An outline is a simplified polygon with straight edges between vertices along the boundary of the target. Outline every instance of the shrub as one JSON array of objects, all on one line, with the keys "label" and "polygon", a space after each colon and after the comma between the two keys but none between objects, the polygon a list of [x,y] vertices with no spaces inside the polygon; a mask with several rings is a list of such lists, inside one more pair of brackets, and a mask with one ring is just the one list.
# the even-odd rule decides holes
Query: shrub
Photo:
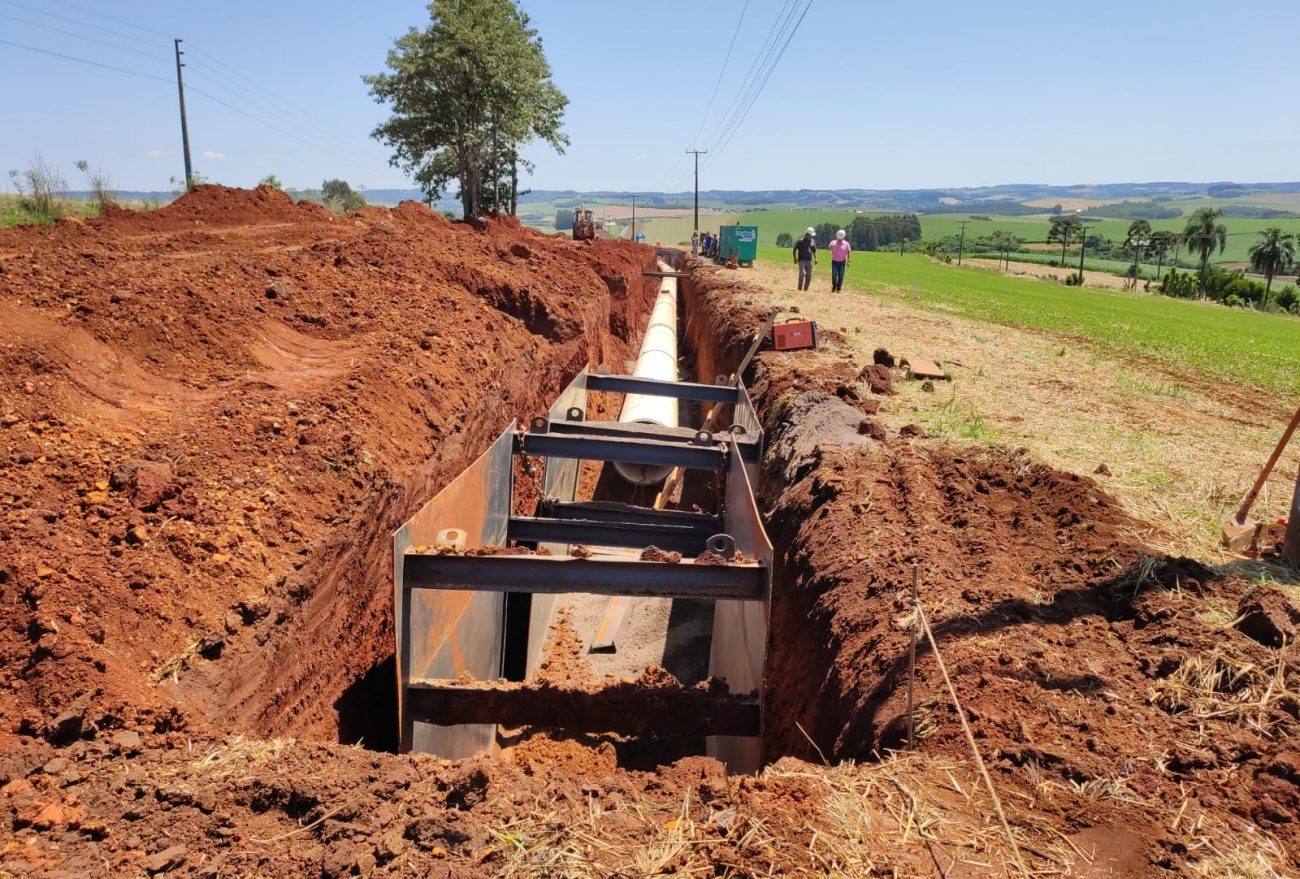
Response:
[{"label": "shrub", "polygon": [[108,173],[101,168],[91,171],[86,160],[78,160],[76,164],[77,169],[86,174],[90,184],[91,198],[102,216],[107,205],[116,201],[116,193],[113,189],[111,178]]},{"label": "shrub", "polygon": [[782,232],[777,235],[775,243],[777,247],[793,247],[794,242],[791,234],[787,232]]},{"label": "shrub", "polygon": [[57,169],[47,163],[38,153],[32,160],[27,169],[21,171],[11,170],[9,176],[19,196],[22,207],[28,212],[47,222],[57,218],[63,211],[64,205],[61,193],[67,190],[67,183]]},{"label": "shrub", "polygon": [[1295,286],[1287,285],[1274,295],[1273,302],[1278,308],[1284,311],[1300,314],[1300,294]]},{"label": "shrub", "polygon": [[1188,272],[1180,272],[1176,269],[1171,268],[1161,283],[1160,292],[1166,295],[1177,298],[1195,298],[1198,294],[1198,283],[1195,274]]},{"label": "shrub", "polygon": [[1077,286],[1082,287],[1084,282],[1084,278],[1081,272],[1072,272],[1064,278],[1064,284],[1067,286]]}]

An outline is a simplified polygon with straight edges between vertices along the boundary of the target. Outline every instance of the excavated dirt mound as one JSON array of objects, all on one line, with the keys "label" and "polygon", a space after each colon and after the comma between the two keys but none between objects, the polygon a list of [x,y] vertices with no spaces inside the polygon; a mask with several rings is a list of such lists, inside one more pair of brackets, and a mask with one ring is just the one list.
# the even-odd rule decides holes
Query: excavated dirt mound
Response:
[{"label": "excavated dirt mound", "polygon": [[540,413],[579,368],[629,357],[629,327],[639,327],[653,291],[640,274],[655,265],[651,250],[617,242],[578,245],[525,232],[512,220],[492,220],[480,231],[447,220],[414,203],[341,217],[293,203],[279,190],[240,191],[205,185],[163,209],[143,214],[116,212],[92,224],[0,232],[0,460],[0,610],[0,748],[25,735],[65,741],[108,729],[218,731],[383,743],[392,725],[370,695],[392,700],[390,532],[514,420]]},{"label": "excavated dirt mound", "polygon": [[[1134,522],[1090,479],[1048,469],[1023,452],[895,435],[872,419],[858,374],[829,333],[822,351],[762,353],[749,375],[768,433],[759,494],[778,553],[764,709],[769,757],[784,756],[758,777],[726,777],[716,761],[688,757],[644,773],[629,771],[610,737],[531,737],[488,757],[458,762],[269,737],[346,738],[339,719],[363,716],[369,690],[392,692],[388,531],[479,451],[511,416],[539,413],[581,364],[623,357],[650,299],[640,277],[648,254],[628,245],[546,239],[493,220],[477,231],[407,205],[345,217],[151,232],[100,224],[0,235],[2,357],[0,583],[5,621],[0,709],[10,725],[0,758],[0,871],[20,875],[435,875],[1270,876],[1296,873],[1300,798],[1295,659],[1270,643],[1294,621],[1286,601],[1186,560],[1151,557]],[[706,270],[686,290],[700,373],[731,373],[771,304],[732,273]],[[915,753],[890,755],[905,739],[913,570],[940,653],[917,649]],[[1012,829],[998,822],[939,669],[941,655]],[[583,677],[570,656],[542,676],[554,685]]]}]

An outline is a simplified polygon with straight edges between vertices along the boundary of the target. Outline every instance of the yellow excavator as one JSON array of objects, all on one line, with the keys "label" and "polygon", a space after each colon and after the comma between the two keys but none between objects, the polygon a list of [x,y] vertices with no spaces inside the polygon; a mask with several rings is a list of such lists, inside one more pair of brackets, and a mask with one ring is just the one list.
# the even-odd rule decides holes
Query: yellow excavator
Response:
[{"label": "yellow excavator", "polygon": [[596,228],[592,210],[584,207],[575,208],[572,230],[573,240],[593,240],[596,236]]}]

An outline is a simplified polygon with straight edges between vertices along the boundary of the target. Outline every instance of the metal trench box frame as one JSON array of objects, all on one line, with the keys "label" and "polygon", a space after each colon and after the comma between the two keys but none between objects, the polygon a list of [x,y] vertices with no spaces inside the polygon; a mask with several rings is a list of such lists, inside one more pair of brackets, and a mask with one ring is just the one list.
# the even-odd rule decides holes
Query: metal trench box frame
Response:
[{"label": "metal trench box frame", "polygon": [[[441,724],[418,706],[414,693],[421,681],[469,677],[487,681],[503,675],[507,619],[528,618],[524,676],[530,679],[540,662],[557,600],[569,591],[667,595],[704,593],[716,596],[709,674],[725,681],[733,694],[761,697],[773,555],[752,494],[762,436],[757,415],[743,385],[696,385],[590,374],[584,369],[562,392],[548,413],[549,422],[580,428],[589,390],[647,393],[733,406],[732,422],[744,431],[716,436],[708,463],[727,472],[725,502],[721,517],[575,500],[581,459],[567,446],[544,458],[542,488],[549,512],[535,517],[511,516],[513,452],[528,451],[527,434],[521,443],[512,423],[487,450],[394,534],[396,656],[401,750],[432,753],[457,760],[492,748],[497,726],[486,723]],[[682,565],[664,585],[656,582],[653,562],[593,562],[563,557],[569,543],[566,525],[593,529],[592,544],[639,546],[677,542],[691,551],[711,533],[726,532],[751,563],[712,568]],[[408,555],[408,548],[435,544],[439,532],[450,527],[466,531],[466,548],[505,544],[511,537],[545,546],[554,557]],[[724,761],[733,772],[759,769],[760,739],[756,736],[707,736],[707,752]],[[673,460],[695,461],[677,450],[690,445],[685,437],[673,437]],[[555,431],[555,439],[583,441],[579,432]],[[512,585],[491,582],[508,570]],[[601,449],[602,458],[619,449]]]}]

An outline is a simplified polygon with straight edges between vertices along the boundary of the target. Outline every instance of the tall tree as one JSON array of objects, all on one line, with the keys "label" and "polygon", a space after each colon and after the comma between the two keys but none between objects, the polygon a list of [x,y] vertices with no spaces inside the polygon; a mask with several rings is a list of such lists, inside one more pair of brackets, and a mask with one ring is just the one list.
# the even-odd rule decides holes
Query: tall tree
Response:
[{"label": "tall tree", "polygon": [[413,176],[431,201],[439,197],[452,180],[458,180],[464,218],[468,220],[482,213],[485,183],[496,208],[512,197],[501,185],[510,180],[520,145],[539,138],[561,153],[569,141],[560,128],[567,99],[554,84],[540,41],[528,18],[512,0],[434,0],[429,6],[431,22],[424,30],[412,29],[397,40],[386,61],[390,72],[363,77],[377,101],[391,106],[392,116],[373,131],[372,136],[394,149],[390,163]]},{"label": "tall tree", "polygon": [[1171,251],[1176,252],[1180,244],[1179,236],[1171,231],[1159,230],[1152,233],[1151,240],[1151,247],[1158,255],[1157,279],[1163,279],[1163,264],[1167,253]]},{"label": "tall tree", "polygon": [[1197,210],[1188,220],[1182,236],[1184,245],[1188,251],[1199,255],[1199,277],[1198,288],[1200,296],[1204,299],[1208,260],[1216,245],[1220,253],[1225,249],[1227,231],[1225,225],[1218,221],[1222,214],[1222,210],[1217,208],[1204,207]]},{"label": "tall tree", "polygon": [[1132,222],[1128,228],[1123,246],[1133,254],[1132,285],[1136,290],[1141,257],[1143,253],[1150,244],[1152,233],[1151,224],[1144,219],[1137,219]]},{"label": "tall tree", "polygon": [[1289,267],[1295,261],[1296,241],[1294,233],[1285,232],[1279,227],[1267,227],[1259,231],[1260,239],[1249,249],[1249,258],[1252,269],[1265,275],[1266,287],[1261,306],[1267,306],[1271,291],[1271,285],[1275,275]]},{"label": "tall tree", "polygon": [[1066,249],[1069,243],[1073,241],[1076,236],[1083,238],[1083,224],[1077,216],[1057,216],[1052,219],[1046,243],[1060,242],[1062,247],[1061,265],[1065,266]]}]

